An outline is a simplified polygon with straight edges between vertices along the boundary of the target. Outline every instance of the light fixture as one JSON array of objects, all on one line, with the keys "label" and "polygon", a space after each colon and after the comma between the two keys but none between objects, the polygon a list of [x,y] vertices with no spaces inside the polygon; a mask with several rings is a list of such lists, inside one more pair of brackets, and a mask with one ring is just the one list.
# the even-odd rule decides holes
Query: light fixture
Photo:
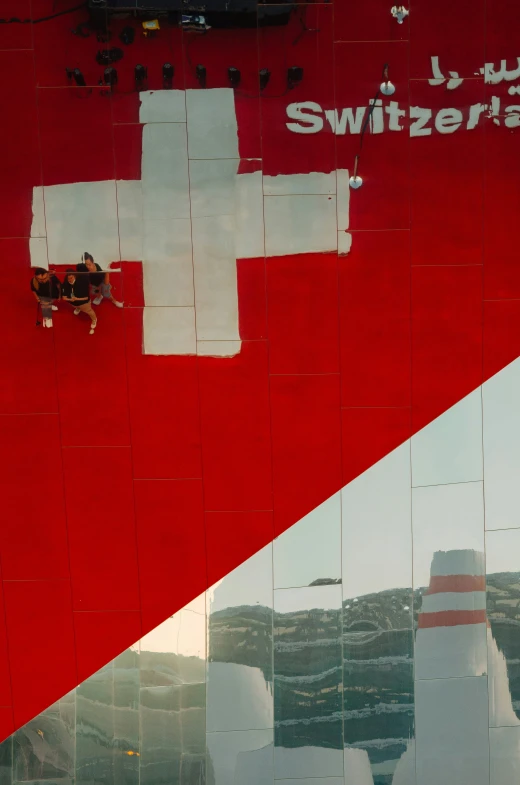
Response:
[{"label": "light fixture", "polygon": [[288,69],[287,74],[287,85],[289,89],[293,88],[301,82],[303,78],[303,68],[298,66],[293,66]]},{"label": "light fixture", "polygon": [[392,82],[388,80],[388,81],[383,82],[380,86],[380,91],[383,95],[388,96],[390,96],[394,94],[396,89]]},{"label": "light fixture", "polygon": [[134,76],[137,90],[143,89],[148,76],[147,72],[147,68],[141,64],[136,64],[134,71]]},{"label": "light fixture", "polygon": [[71,74],[77,86],[84,87],[86,86],[86,82],[84,77],[80,69],[77,68],[72,70],[72,74]]},{"label": "light fixture", "polygon": [[162,71],[163,81],[163,85],[164,89],[170,89],[172,88],[174,73],[174,68],[172,64],[167,62],[163,64]]},{"label": "light fixture", "polygon": [[265,89],[268,84],[270,79],[271,73],[268,69],[264,68],[259,71],[259,83],[261,91]]},{"label": "light fixture", "polygon": [[385,64],[383,70],[383,76],[382,74],[383,81],[380,87],[380,92],[386,96],[390,96],[394,94],[396,89],[393,83],[389,79],[389,68],[388,64]]},{"label": "light fixture", "polygon": [[239,69],[232,67],[228,67],[228,78],[230,86],[234,88],[238,87],[240,83],[241,79],[241,73]]},{"label": "light fixture", "polygon": [[105,69],[103,77],[104,84],[110,87],[111,89],[116,86],[118,81],[118,76],[117,71],[114,67],[109,67]]},{"label": "light fixture", "polygon": [[356,155],[355,159],[353,175],[349,179],[349,184],[352,189],[357,189],[361,187],[363,182],[362,178],[357,174],[358,169],[359,155]]},{"label": "light fixture", "polygon": [[199,64],[196,67],[196,76],[200,86],[204,89],[206,86],[206,69],[203,65]]}]

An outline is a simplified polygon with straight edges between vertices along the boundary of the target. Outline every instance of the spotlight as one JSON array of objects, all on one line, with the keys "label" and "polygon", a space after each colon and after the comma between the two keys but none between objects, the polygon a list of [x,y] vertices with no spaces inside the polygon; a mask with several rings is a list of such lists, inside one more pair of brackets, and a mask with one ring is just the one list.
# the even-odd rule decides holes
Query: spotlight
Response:
[{"label": "spotlight", "polygon": [[135,81],[137,90],[143,89],[145,83],[147,79],[147,68],[141,64],[137,64],[135,67],[134,72]]},{"label": "spotlight", "polygon": [[349,179],[349,184],[352,189],[357,189],[361,187],[363,183],[362,178],[357,174],[358,170],[359,159],[359,155],[356,155],[355,159],[353,175]]},{"label": "spotlight", "polygon": [[394,94],[396,89],[392,82],[388,80],[388,81],[383,82],[380,87],[380,91],[383,95],[388,96],[390,96]]},{"label": "spotlight", "polygon": [[117,85],[118,79],[117,71],[114,67],[109,67],[105,69],[103,77],[104,84],[110,87],[111,89]]},{"label": "spotlight", "polygon": [[380,87],[380,92],[386,96],[390,96],[394,94],[396,89],[392,82],[389,79],[389,68],[388,64],[385,64],[383,70],[383,81]]},{"label": "spotlight", "polygon": [[239,69],[232,67],[228,67],[228,79],[231,87],[235,88],[239,86],[241,79],[241,73]]},{"label": "spotlight", "polygon": [[199,83],[202,88],[206,88],[206,69],[203,65],[199,64],[196,67],[196,76]]},{"label": "spotlight", "polygon": [[289,89],[293,88],[301,82],[303,78],[303,67],[293,66],[288,69],[287,74],[287,84]]},{"label": "spotlight", "polygon": [[259,80],[260,90],[264,90],[267,85],[268,84],[270,79],[271,73],[268,69],[261,69],[259,72]]},{"label": "spotlight", "polygon": [[162,68],[163,82],[163,87],[166,89],[171,89],[173,81],[174,73],[174,68],[172,64],[168,63],[164,63]]},{"label": "spotlight", "polygon": [[80,69],[77,68],[72,70],[72,76],[77,86],[81,86],[82,87],[86,86],[86,82],[84,77]]}]

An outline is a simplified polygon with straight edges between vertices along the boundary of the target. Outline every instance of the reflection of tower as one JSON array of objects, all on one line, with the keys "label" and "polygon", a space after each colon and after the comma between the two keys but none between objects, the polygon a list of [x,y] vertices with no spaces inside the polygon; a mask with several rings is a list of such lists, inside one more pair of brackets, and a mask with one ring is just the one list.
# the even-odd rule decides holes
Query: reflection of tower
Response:
[{"label": "reflection of tower", "polygon": [[[424,785],[465,781],[473,782],[488,782],[488,738],[491,745],[491,785],[510,785],[517,781],[520,764],[520,735],[517,730],[520,723],[513,709],[505,658],[498,648],[486,619],[484,555],[471,550],[436,552],[432,561],[430,584],[424,595],[418,619],[415,653],[416,681],[416,740],[412,741],[396,767],[392,785],[412,785],[417,781]],[[488,689],[489,693],[489,723],[491,730],[488,737]],[[487,670],[489,679],[480,678]]]},{"label": "reflection of tower", "polygon": [[483,554],[472,550],[455,550],[446,552],[440,551],[435,553],[432,560],[429,586],[422,599],[422,605],[419,613],[415,647],[415,680],[438,678],[446,678],[485,675],[487,665],[485,571]]},{"label": "reflection of tower", "polygon": [[[415,675],[416,739],[411,742],[395,769],[393,785],[412,785],[417,781],[424,785],[461,782],[481,782],[478,774],[488,769],[487,732],[487,702],[486,679],[477,677],[485,675],[487,665],[486,632],[485,571],[483,554],[472,550],[436,551],[432,560],[429,585],[423,596],[418,618],[415,648]],[[481,740],[475,732],[475,716],[483,736]]]}]

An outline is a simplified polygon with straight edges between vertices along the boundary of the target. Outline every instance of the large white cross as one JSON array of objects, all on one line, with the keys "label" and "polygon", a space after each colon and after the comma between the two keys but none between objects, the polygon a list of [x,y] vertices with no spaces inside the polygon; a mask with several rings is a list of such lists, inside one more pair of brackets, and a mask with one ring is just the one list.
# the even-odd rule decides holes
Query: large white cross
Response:
[{"label": "large white cross", "polygon": [[85,182],[35,187],[33,193],[33,217],[30,245],[32,266],[74,264],[86,250],[105,268],[114,270],[120,260],[143,262],[144,295],[143,328],[145,354],[233,356],[240,351],[236,260],[334,250],[347,254],[350,248],[348,171],[270,176],[258,171],[239,175],[238,132],[233,90],[227,88],[208,90],[166,90],[141,93],[140,121],[143,127],[141,180]]}]

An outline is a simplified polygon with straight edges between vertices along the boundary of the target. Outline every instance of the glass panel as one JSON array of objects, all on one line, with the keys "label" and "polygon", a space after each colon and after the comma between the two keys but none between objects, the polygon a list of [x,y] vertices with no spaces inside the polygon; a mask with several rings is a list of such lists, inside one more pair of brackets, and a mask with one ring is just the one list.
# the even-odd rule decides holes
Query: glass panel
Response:
[{"label": "glass panel", "polygon": [[12,778],[13,746],[13,735],[4,740],[0,745],[0,785],[12,785]]},{"label": "glass panel", "polygon": [[40,781],[59,782],[63,785],[69,785],[74,776],[75,697],[74,693],[70,693],[15,733],[13,739],[13,782]]},{"label": "glass panel", "polygon": [[285,588],[338,583],[341,581],[341,497],[339,492],[320,505],[276,539],[273,544],[274,582],[275,588]]},{"label": "glass panel", "polygon": [[76,726],[76,781],[85,785],[104,784],[113,780],[114,772],[114,668],[112,662],[77,687],[76,696],[77,703]]},{"label": "glass panel", "polygon": [[208,665],[207,718],[208,732],[216,731],[258,729],[272,727],[273,721],[272,672],[272,608],[273,599],[272,578],[272,546],[269,545],[224,578],[208,592]]},{"label": "glass panel", "polygon": [[343,617],[345,774],[347,778],[382,785],[390,782],[394,771],[402,767],[413,732],[414,713],[413,670],[411,493],[410,482],[410,451],[408,441],[343,489]]},{"label": "glass panel", "polygon": [[414,488],[412,492],[413,509],[414,609],[418,614],[415,653],[415,678],[420,679],[481,675],[487,671],[484,559],[484,526],[483,489],[481,481],[459,484]]},{"label": "glass panel", "polygon": [[114,660],[114,783],[121,785],[138,785],[139,779],[139,655],[137,647],[127,650]]},{"label": "glass panel", "polygon": [[273,785],[273,731],[268,729],[237,732],[229,732],[207,733],[207,785]]},{"label": "glass panel", "polygon": [[414,486],[420,486],[473,481],[482,479],[483,472],[482,453],[482,406],[481,387],[472,393],[428,425],[412,437],[412,481]]},{"label": "glass panel", "polygon": [[518,631],[520,620],[519,602],[520,592],[519,582],[520,564],[520,529],[486,532],[486,565],[487,611],[490,628],[487,635],[488,645],[488,682],[490,709],[490,726],[518,725],[520,720],[520,638]]},{"label": "glass panel", "polygon": [[456,783],[460,785],[489,785],[489,741],[486,711],[487,699],[487,677],[436,679],[424,680],[416,682],[416,755],[417,781],[423,785],[438,785],[442,783]]},{"label": "glass panel", "polygon": [[306,776],[339,776],[343,774],[342,671],[341,623],[341,586],[334,585],[293,589],[275,590],[274,642],[275,704],[275,770],[277,778],[296,778]]},{"label": "glass panel", "polygon": [[162,687],[146,687],[141,689],[141,783],[148,785],[196,785],[204,781],[205,759],[205,685],[201,683]]},{"label": "glass panel", "polygon": [[142,638],[140,645],[141,686],[167,686],[171,684],[204,682],[205,676],[206,625],[203,595]]},{"label": "glass panel", "polygon": [[491,785],[506,785],[520,780],[520,726],[516,727],[510,727],[490,728],[490,781]]}]

